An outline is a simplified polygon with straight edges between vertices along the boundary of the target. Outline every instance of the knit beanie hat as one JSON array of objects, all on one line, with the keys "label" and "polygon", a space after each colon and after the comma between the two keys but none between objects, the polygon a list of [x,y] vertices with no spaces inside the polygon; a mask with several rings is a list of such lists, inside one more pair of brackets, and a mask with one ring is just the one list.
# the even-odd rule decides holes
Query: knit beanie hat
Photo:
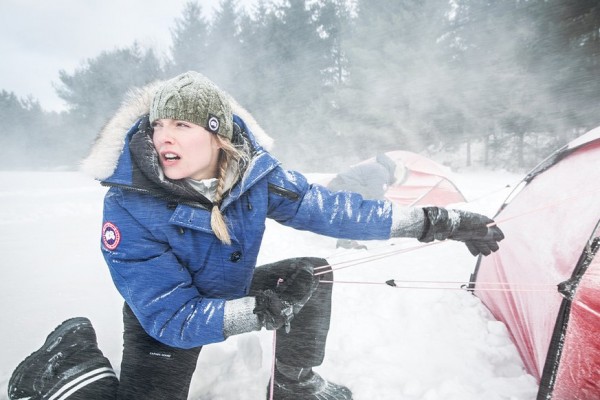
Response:
[{"label": "knit beanie hat", "polygon": [[167,81],[159,87],[153,98],[149,117],[151,122],[160,119],[175,119],[190,122],[203,127],[209,131],[231,140],[233,135],[233,113],[227,95],[223,92],[210,80],[198,72],[189,71]]}]

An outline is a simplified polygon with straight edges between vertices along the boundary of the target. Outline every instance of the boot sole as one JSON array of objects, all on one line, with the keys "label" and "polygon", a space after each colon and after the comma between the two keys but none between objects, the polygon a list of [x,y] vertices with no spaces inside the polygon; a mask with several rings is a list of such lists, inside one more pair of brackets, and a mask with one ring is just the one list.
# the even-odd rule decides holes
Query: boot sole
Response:
[{"label": "boot sole", "polygon": [[[9,399],[14,400],[35,395],[34,393],[18,392],[17,388],[33,360],[41,354],[51,351],[55,347],[62,341],[62,337],[70,331],[81,327],[86,326],[93,330],[91,322],[88,318],[82,317],[76,317],[67,320],[62,323],[48,335],[43,345],[37,350],[32,353],[21,362],[15,369],[8,383],[8,389]],[[20,397],[11,397],[16,395]]]},{"label": "boot sole", "polygon": [[99,357],[78,365],[64,372],[61,379],[50,389],[39,398],[39,400],[62,400],[67,399],[73,394],[102,379],[110,379],[111,381],[102,383],[102,393],[107,395],[107,392],[114,392],[115,396],[110,396],[115,399],[119,381],[109,361],[104,357]]},{"label": "boot sole", "polygon": [[[299,383],[290,382],[286,384],[278,383],[277,373],[276,371],[275,381],[273,387],[273,399],[282,400],[315,400],[319,399],[340,400],[353,400],[352,392],[347,387],[326,381],[316,373],[303,384]],[[267,400],[271,399],[271,381],[267,387]],[[306,384],[311,381],[314,384]]]}]

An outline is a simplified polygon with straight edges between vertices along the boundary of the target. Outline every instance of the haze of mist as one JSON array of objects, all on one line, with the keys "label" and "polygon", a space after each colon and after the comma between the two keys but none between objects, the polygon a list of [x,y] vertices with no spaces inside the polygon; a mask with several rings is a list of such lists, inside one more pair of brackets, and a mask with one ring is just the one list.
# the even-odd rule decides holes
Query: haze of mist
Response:
[{"label": "haze of mist", "polygon": [[[213,3],[189,2],[179,8],[176,15],[164,13],[158,26],[167,27],[171,38],[153,46],[146,38],[133,36],[129,44],[80,57],[78,67],[61,69],[54,89],[67,108],[59,112],[47,111],[36,98],[23,98],[7,90],[2,91],[2,117],[12,122],[0,141],[3,154],[0,169],[74,169],[87,152],[101,126],[107,122],[128,90],[192,69],[204,73],[243,104],[275,140],[274,154],[292,169],[335,171],[384,151],[403,149],[424,154],[455,169],[476,166],[524,171],[538,163],[544,156],[570,139],[600,123],[593,107],[599,96],[596,21],[599,8],[580,1],[563,4],[559,1],[496,2],[429,0],[420,2],[364,1],[320,1],[260,2],[249,8],[246,3],[227,0],[206,11]],[[130,32],[135,36],[137,24],[131,23]],[[21,157],[25,148],[31,157]]]}]

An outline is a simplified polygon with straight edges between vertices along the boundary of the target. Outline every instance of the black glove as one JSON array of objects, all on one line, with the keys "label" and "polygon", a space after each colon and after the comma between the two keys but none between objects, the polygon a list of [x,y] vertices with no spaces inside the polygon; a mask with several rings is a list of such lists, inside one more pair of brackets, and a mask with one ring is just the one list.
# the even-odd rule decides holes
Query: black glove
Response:
[{"label": "black glove", "polygon": [[299,313],[302,308],[310,298],[318,285],[319,279],[313,275],[313,267],[307,264],[293,265],[293,269],[287,276],[282,278],[275,288],[262,291],[256,296],[256,305],[253,312],[257,315],[260,322],[265,328],[269,330],[278,329],[284,326],[286,327],[286,332],[289,332],[291,320]]},{"label": "black glove", "polygon": [[493,220],[483,215],[461,210],[448,210],[443,208],[433,207],[423,207],[425,215],[425,224],[422,236],[418,240],[422,242],[430,242],[434,240],[443,240],[450,239],[464,242],[471,253],[475,256],[481,254],[486,256],[499,249],[498,242],[504,239],[504,235],[500,229],[495,225],[487,227],[490,224],[494,224]]}]

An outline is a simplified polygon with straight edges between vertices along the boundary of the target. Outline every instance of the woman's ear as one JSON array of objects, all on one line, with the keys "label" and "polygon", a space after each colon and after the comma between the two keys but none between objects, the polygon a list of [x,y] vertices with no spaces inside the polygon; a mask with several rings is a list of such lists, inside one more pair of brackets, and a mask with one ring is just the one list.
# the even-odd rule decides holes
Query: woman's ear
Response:
[{"label": "woman's ear", "polygon": [[222,142],[224,139],[220,137],[216,134],[212,134],[211,147],[214,149],[223,149],[223,142]]}]

